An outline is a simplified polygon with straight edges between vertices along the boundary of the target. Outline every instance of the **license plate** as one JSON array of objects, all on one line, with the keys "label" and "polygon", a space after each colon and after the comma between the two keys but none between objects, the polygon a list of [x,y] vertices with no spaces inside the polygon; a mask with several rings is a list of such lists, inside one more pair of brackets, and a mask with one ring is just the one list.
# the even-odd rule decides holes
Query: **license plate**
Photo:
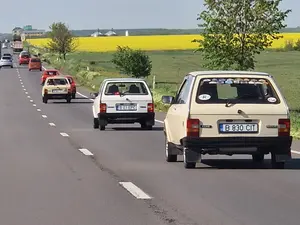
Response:
[{"label": "license plate", "polygon": [[116,106],[116,110],[119,111],[136,111],[137,109],[137,105],[135,104],[117,104]]},{"label": "license plate", "polygon": [[64,92],[64,90],[56,89],[57,90],[52,90],[53,93],[60,93]]},{"label": "license plate", "polygon": [[226,123],[228,124],[220,124],[219,127],[219,131],[222,133],[257,133],[258,131],[258,124],[239,124],[231,124]]}]

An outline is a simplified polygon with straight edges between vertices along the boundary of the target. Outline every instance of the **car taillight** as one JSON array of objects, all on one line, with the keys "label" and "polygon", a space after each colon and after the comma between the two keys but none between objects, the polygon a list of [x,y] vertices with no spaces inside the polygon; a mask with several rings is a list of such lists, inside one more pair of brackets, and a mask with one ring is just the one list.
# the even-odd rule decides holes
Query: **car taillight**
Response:
[{"label": "car taillight", "polygon": [[187,136],[192,137],[198,137],[199,135],[200,120],[198,119],[188,119],[187,122]]},{"label": "car taillight", "polygon": [[147,111],[150,112],[154,112],[154,104],[152,103],[148,103],[147,107]]},{"label": "car taillight", "polygon": [[100,103],[100,113],[102,113],[106,112],[106,109],[107,107],[105,103]]},{"label": "car taillight", "polygon": [[44,91],[44,94],[48,94],[48,90],[46,88]]},{"label": "car taillight", "polygon": [[278,122],[278,136],[290,136],[290,119],[279,119]]}]

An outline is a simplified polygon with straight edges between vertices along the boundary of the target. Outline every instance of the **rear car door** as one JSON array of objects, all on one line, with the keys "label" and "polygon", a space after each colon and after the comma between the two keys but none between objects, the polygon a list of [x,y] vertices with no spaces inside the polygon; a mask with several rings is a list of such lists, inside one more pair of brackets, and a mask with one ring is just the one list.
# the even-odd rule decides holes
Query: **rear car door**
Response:
[{"label": "rear car door", "polygon": [[185,130],[186,121],[188,117],[189,113],[190,98],[192,86],[193,86],[194,78],[194,77],[189,75],[184,78],[184,79],[175,98],[173,103],[170,107],[166,116],[167,128],[168,126],[169,132],[167,130],[169,137],[169,141],[174,142],[172,143],[180,145],[180,139],[184,134]]}]

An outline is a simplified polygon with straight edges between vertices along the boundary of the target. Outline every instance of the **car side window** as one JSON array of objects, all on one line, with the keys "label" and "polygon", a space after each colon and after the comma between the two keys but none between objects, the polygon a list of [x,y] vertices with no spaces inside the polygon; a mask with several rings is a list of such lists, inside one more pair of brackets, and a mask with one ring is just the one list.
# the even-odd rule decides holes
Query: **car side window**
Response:
[{"label": "car side window", "polygon": [[192,79],[189,77],[187,78],[186,78],[181,86],[180,91],[178,93],[174,104],[186,104],[188,102],[188,98],[190,90],[191,83]]}]

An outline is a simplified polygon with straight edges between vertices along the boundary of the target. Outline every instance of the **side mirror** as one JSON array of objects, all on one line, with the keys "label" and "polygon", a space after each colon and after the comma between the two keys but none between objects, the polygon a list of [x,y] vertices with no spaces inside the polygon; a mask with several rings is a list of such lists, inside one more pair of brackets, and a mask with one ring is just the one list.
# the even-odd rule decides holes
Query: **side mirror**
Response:
[{"label": "side mirror", "polygon": [[96,98],[97,97],[99,93],[97,92],[93,93],[90,93],[91,98]]},{"label": "side mirror", "polygon": [[174,100],[174,97],[170,96],[162,96],[162,102],[165,104],[172,104]]}]

